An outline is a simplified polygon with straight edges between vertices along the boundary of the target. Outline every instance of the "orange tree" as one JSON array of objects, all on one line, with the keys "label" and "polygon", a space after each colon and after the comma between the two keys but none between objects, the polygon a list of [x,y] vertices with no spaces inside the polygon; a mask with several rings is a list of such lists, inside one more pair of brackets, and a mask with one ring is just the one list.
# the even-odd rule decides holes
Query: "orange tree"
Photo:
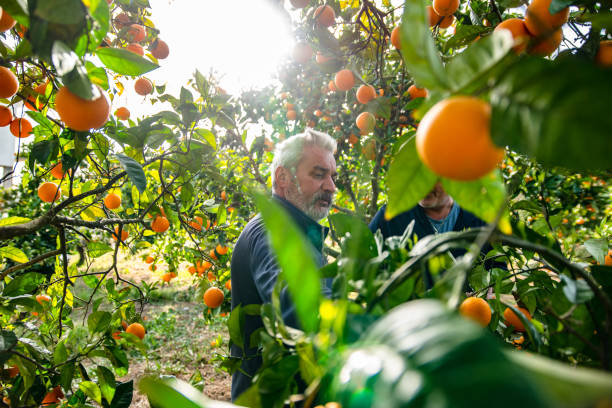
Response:
[{"label": "orange tree", "polygon": [[[177,97],[166,94],[164,85],[155,86],[142,75],[157,68],[160,60],[172,55],[152,20],[148,1],[23,1],[2,0],[2,83],[0,87],[3,122],[19,140],[17,159],[25,164],[23,172],[4,174],[2,181],[13,178],[19,182],[15,188],[3,192],[0,225],[0,302],[1,306],[0,375],[1,405],[34,406],[66,399],[70,405],[130,406],[132,383],[117,383],[115,378],[126,374],[129,363],[125,349],[133,346],[143,351],[146,326],[139,315],[156,284],[139,286],[126,279],[117,263],[119,251],[139,252],[162,281],[170,282],[181,267],[193,265],[194,284],[203,303],[205,290],[215,285],[214,313],[229,308],[229,271],[230,245],[253,206],[246,192],[248,184],[265,184],[267,175],[254,155],[246,146],[244,130],[237,124],[241,114],[213,79],[196,72]],[[110,105],[132,82],[136,92],[160,108],[153,114],[140,119],[131,117],[129,107]],[[110,261],[100,268],[94,266],[95,259],[110,253]],[[163,261],[169,272],[164,276],[155,269]]]}]

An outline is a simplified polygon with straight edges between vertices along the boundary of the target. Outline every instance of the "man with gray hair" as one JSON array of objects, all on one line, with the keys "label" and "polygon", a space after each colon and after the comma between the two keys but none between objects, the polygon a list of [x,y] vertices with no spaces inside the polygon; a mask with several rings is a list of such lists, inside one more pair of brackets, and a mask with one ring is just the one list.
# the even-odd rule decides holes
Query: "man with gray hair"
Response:
[{"label": "man with gray hair", "polygon": [[[317,222],[326,217],[331,207],[335,191],[336,165],[334,155],[336,144],[335,140],[327,134],[309,129],[303,133],[295,135],[277,145],[272,166],[273,197],[287,212],[311,244],[312,253],[303,255],[313,257],[319,267],[326,263],[322,251],[327,229]],[[272,294],[279,272],[279,268],[269,242],[261,216],[257,215],[247,224],[237,241],[233,252],[231,264],[232,310],[239,305],[271,303]],[[257,347],[251,347],[251,334],[264,327],[260,316],[246,315],[242,329],[244,350],[232,344],[231,355],[242,359],[241,368],[232,375],[232,402],[251,385],[252,379],[262,365],[261,350]],[[286,286],[280,293],[281,311],[285,324],[294,327],[300,327]],[[328,281],[322,285],[323,294],[328,297],[331,293]]]}]

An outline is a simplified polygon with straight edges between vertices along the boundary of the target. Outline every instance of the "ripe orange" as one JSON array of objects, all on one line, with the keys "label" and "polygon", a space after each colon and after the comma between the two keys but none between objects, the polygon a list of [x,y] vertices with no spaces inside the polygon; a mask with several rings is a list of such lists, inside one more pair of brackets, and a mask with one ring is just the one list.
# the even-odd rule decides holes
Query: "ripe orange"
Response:
[{"label": "ripe orange", "polygon": [[374,129],[376,121],[374,115],[369,112],[362,112],[356,119],[356,123],[357,127],[361,130],[362,134],[366,134],[371,132]]},{"label": "ripe orange", "polygon": [[131,43],[126,46],[126,50],[130,51],[140,56],[144,56],[144,48],[139,44],[135,43]]},{"label": "ripe orange", "polygon": [[27,119],[23,118],[16,118],[11,121],[9,128],[10,132],[16,137],[21,138],[25,138],[30,136],[32,129],[32,125]]},{"label": "ripe orange", "polygon": [[168,57],[169,55],[169,48],[166,42],[162,41],[161,39],[157,39],[152,49],[150,50],[152,55],[157,59],[164,59]]},{"label": "ripe orange", "polygon": [[169,283],[172,279],[174,276],[173,277],[172,273],[164,273],[161,278],[163,282]]},{"label": "ripe orange", "polygon": [[153,86],[152,82],[148,79],[144,77],[142,77],[135,81],[134,88],[136,93],[142,96],[145,96],[149,94],[153,93]]},{"label": "ripe orange", "polygon": [[455,19],[454,15],[450,15],[443,18],[439,25],[440,28],[445,29],[451,26]]},{"label": "ripe orange", "polygon": [[605,257],[604,264],[608,266],[612,266],[612,250],[609,250],[608,254]]},{"label": "ripe orange", "polygon": [[115,116],[120,120],[128,120],[130,117],[130,111],[125,107],[119,107],[115,112]]},{"label": "ripe orange", "polygon": [[64,394],[60,386],[56,386],[50,391],[46,394],[41,403],[42,406],[46,406],[55,404],[59,403],[60,399],[64,398]]},{"label": "ripe orange", "polygon": [[157,216],[151,224],[151,228],[154,232],[161,233],[165,232],[169,227],[169,222],[167,218],[163,216]]},{"label": "ripe orange", "polygon": [[228,250],[228,247],[224,246],[223,246],[220,244],[219,243],[216,247],[216,251],[219,255],[223,255],[227,254]]},{"label": "ripe orange", "polygon": [[477,98],[470,96],[454,96],[441,101],[432,107],[423,118],[417,130],[416,139],[416,148],[421,159],[435,174],[455,180],[475,180],[492,171],[503,158],[504,150],[495,146],[490,138],[490,126],[491,108],[489,104]]},{"label": "ripe orange", "polygon": [[320,64],[324,64],[332,60],[332,57],[330,56],[324,55],[323,53],[319,52],[317,52],[315,57],[316,63]]},{"label": "ripe orange", "polygon": [[13,119],[12,112],[8,107],[4,106],[0,106],[0,127],[3,127],[9,125]]},{"label": "ripe orange", "polygon": [[120,340],[121,338],[121,333],[120,331],[116,331],[112,333],[112,338],[116,340]]},{"label": "ripe orange", "polygon": [[398,26],[392,30],[390,39],[393,46],[397,49],[401,49],[400,42],[400,27]]},{"label": "ripe orange", "polygon": [[309,0],[290,0],[290,2],[294,8],[303,8],[311,1]]},{"label": "ripe orange", "polygon": [[14,365],[7,369],[9,378],[13,378],[17,376],[19,374],[19,370],[18,366]]},{"label": "ripe orange", "polygon": [[[509,308],[505,308],[503,315],[507,325],[512,326],[518,331],[525,332],[526,330],[523,324],[515,313]],[[527,309],[519,307],[518,308],[529,321],[532,318]]]},{"label": "ripe orange", "polygon": [[207,279],[212,282],[212,281],[216,280],[216,277],[212,271],[209,271],[207,275]]},{"label": "ripe orange", "polygon": [[50,203],[57,200],[61,197],[61,191],[56,183],[49,182],[45,182],[40,185],[38,189],[38,196],[42,201]]},{"label": "ripe orange", "polygon": [[199,223],[195,221],[191,221],[187,224],[190,226],[194,229],[198,231],[201,231],[202,229],[202,224]]},{"label": "ripe orange", "polygon": [[124,320],[122,320],[121,323],[121,325],[124,330],[127,329],[128,325],[126,321]]},{"label": "ripe orange", "polygon": [[441,16],[449,16],[453,14],[458,9],[459,5],[459,0],[433,0],[432,6],[436,13]]},{"label": "ripe orange", "polygon": [[343,91],[347,91],[351,89],[355,84],[355,79],[353,74],[351,70],[347,69],[344,69],[337,72],[335,76],[334,82],[337,89]]},{"label": "ripe orange", "polygon": [[428,92],[426,88],[421,88],[415,87],[417,86],[413,84],[408,88],[408,92],[412,100],[413,99],[421,97],[419,98],[425,98],[428,96]]},{"label": "ripe orange", "polygon": [[121,206],[121,197],[114,193],[110,193],[105,197],[104,201],[104,205],[109,209],[115,209]]},{"label": "ripe orange", "polygon": [[292,54],[293,60],[301,64],[305,64],[311,59],[313,52],[311,46],[307,43],[302,42],[296,44],[293,50]]},{"label": "ripe orange", "polygon": [[150,255],[148,255],[145,260],[146,263],[149,264],[153,263],[155,259]]},{"label": "ripe orange", "polygon": [[525,24],[531,35],[536,36],[547,35],[561,27],[568,20],[569,14],[569,7],[567,7],[558,12],[553,15],[551,15],[549,10],[552,0],[533,0],[528,7],[525,14]]},{"label": "ripe orange", "polygon": [[0,21],[0,32],[3,32],[9,30],[15,26],[16,22],[9,13],[7,13],[4,9],[1,14]]},{"label": "ripe orange", "polygon": [[[124,227],[121,232],[121,241],[123,242],[128,238],[129,234],[129,233]],[[119,226],[115,227],[114,232],[112,235],[112,238],[116,241],[119,235]]]},{"label": "ripe orange", "polygon": [[128,37],[134,42],[139,42],[145,39],[146,35],[146,31],[144,27],[142,25],[138,24],[132,24],[128,29],[127,34],[128,32]]},{"label": "ripe orange", "polygon": [[98,90],[100,94],[96,99],[91,100],[87,100],[80,97],[71,92],[67,87],[61,87],[57,93],[55,100],[55,109],[66,126],[74,130],[81,131],[87,131],[93,128],[97,129],[103,126],[108,120],[110,113],[110,103],[108,97],[104,91],[98,86]]},{"label": "ripe orange", "polygon": [[148,269],[151,271],[156,271],[157,267],[156,265],[150,265]]},{"label": "ripe orange", "polygon": [[297,114],[296,111],[292,110],[288,110],[290,111],[287,111],[286,118],[289,120],[295,120],[297,118]]},{"label": "ripe orange", "polygon": [[34,92],[40,96],[36,97],[35,95],[30,95],[25,101],[24,99],[24,104],[28,109],[37,111],[41,110],[45,103],[43,102],[48,82],[40,84],[34,88]]},{"label": "ripe orange", "polygon": [[19,88],[19,83],[17,77],[9,68],[0,65],[0,98],[10,98],[16,94]]},{"label": "ripe orange", "polygon": [[432,27],[439,24],[440,28],[446,28],[450,26],[454,20],[454,16],[450,15],[445,17],[438,15],[432,6],[427,6],[429,26]]},{"label": "ripe orange", "polygon": [[558,29],[551,33],[545,34],[534,39],[532,46],[528,51],[530,55],[531,54],[546,56],[551,54],[558,48],[561,43],[563,38],[562,29]]},{"label": "ripe orange", "polygon": [[194,275],[196,272],[196,267],[192,265],[188,268],[188,272],[192,275]]},{"label": "ripe orange", "polygon": [[208,307],[213,309],[218,307],[222,304],[224,300],[224,296],[223,291],[218,288],[213,286],[207,289],[204,294],[203,298],[204,302]]},{"label": "ripe orange", "polygon": [[51,176],[57,179],[62,179],[64,176],[65,172],[63,171],[63,167],[61,162],[59,162],[54,166],[53,166],[49,173],[50,173]]},{"label": "ripe orange", "polygon": [[115,28],[120,29],[124,27],[130,23],[130,17],[126,14],[122,12],[123,13],[118,14],[114,20]]},{"label": "ripe orange", "polygon": [[599,43],[599,47],[596,55],[595,56],[595,62],[600,65],[604,67],[612,67],[612,40],[604,40]]},{"label": "ripe orange", "polygon": [[516,45],[512,48],[517,54],[523,52],[527,47],[530,37],[529,31],[528,31],[523,19],[515,18],[511,18],[501,22],[495,27],[494,31],[505,29],[509,30],[511,33]]},{"label": "ripe orange", "polygon": [[361,85],[358,89],[356,95],[356,97],[359,103],[364,104],[368,103],[371,100],[376,98],[376,91],[374,87],[370,85]]},{"label": "ripe orange", "polygon": [[36,300],[39,304],[43,305],[44,302],[50,302],[51,299],[50,296],[49,296],[45,294],[41,294],[36,296]]},{"label": "ripe orange", "polygon": [[370,139],[362,148],[362,153],[367,159],[372,161],[376,159],[376,142],[374,139]]},{"label": "ripe orange", "polygon": [[354,145],[358,143],[359,139],[354,133],[351,133],[348,139],[349,143],[352,145]]},{"label": "ripe orange", "polygon": [[467,297],[461,304],[459,308],[459,313],[464,316],[475,321],[485,328],[488,325],[491,319],[491,310],[488,304],[484,299],[476,297]]},{"label": "ripe orange", "polygon": [[335,13],[333,9],[329,6],[325,5],[326,6],[320,6],[315,10],[314,15],[317,25],[321,27],[329,27],[334,24],[335,20]]},{"label": "ripe orange", "polygon": [[231,280],[229,280],[225,282],[225,288],[230,291],[231,291]]},{"label": "ripe orange", "polygon": [[285,108],[288,110],[295,110],[295,105],[292,103],[286,102],[285,104]]},{"label": "ripe orange", "polygon": [[138,337],[142,340],[145,336],[145,329],[143,325],[139,323],[131,323],[127,328],[125,333],[129,333],[133,334]]}]

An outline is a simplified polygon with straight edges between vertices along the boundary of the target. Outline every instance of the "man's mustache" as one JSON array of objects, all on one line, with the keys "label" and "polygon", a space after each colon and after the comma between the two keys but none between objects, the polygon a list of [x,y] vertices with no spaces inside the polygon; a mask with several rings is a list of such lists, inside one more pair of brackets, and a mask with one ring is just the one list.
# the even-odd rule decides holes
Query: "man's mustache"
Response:
[{"label": "man's mustache", "polygon": [[334,194],[330,192],[318,192],[313,198],[313,203],[318,201],[321,200],[329,202],[331,206]]}]

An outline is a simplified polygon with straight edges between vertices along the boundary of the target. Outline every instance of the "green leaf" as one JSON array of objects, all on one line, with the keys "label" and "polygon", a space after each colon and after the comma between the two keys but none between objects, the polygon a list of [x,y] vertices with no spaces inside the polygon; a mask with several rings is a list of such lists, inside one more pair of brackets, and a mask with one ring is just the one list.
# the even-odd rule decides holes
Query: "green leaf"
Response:
[{"label": "green leaf", "polygon": [[201,139],[207,142],[212,148],[216,150],[217,148],[216,140],[215,136],[210,130],[206,129],[198,128],[193,133],[198,136],[198,139]]},{"label": "green leaf", "polygon": [[126,171],[129,177],[132,182],[136,187],[141,194],[143,193],[146,187],[147,183],[146,176],[142,167],[137,161],[125,155],[121,154],[116,154],[116,156],[120,162],[122,166]]},{"label": "green leaf", "polygon": [[129,408],[131,405],[133,394],[133,380],[128,380],[130,381],[119,383],[116,385],[114,397],[110,405],[110,408]]},{"label": "green leaf", "polygon": [[102,366],[98,366],[96,370],[98,377],[98,381],[102,395],[107,402],[111,403],[113,399],[115,394],[115,390],[116,382],[115,377],[111,370],[106,367]]},{"label": "green leaf", "polygon": [[373,234],[365,223],[360,218],[346,214],[338,213],[329,216],[329,220],[337,234],[338,238],[342,240],[343,256],[355,259],[363,259],[368,260],[374,257],[378,254],[375,240]]},{"label": "green leaf", "polygon": [[457,93],[473,93],[487,83],[498,66],[503,64],[504,59],[512,48],[514,41],[511,33],[507,30],[499,30],[471,45],[463,52],[458,54],[447,63],[446,68],[448,75],[450,79],[453,92]]},{"label": "green leaf", "polygon": [[96,54],[105,66],[109,69],[121,75],[136,76],[140,76],[160,67],[156,64],[145,58],[125,49],[109,47],[96,49]]},{"label": "green leaf", "polygon": [[17,344],[17,337],[13,332],[9,331],[2,330],[0,333],[0,364],[4,364],[11,356],[11,351]]},{"label": "green leaf", "polygon": [[385,217],[391,218],[413,207],[431,191],[435,184],[438,177],[425,166],[418,156],[416,149],[415,139],[413,137],[405,143],[395,155],[390,165],[387,180],[389,198]]},{"label": "green leaf", "polygon": [[549,11],[551,14],[555,14],[571,5],[576,4],[583,4],[583,2],[579,0],[552,0],[549,6]]},{"label": "green leaf", "polygon": [[138,384],[139,390],[149,398],[152,406],[162,408],[230,408],[238,406],[228,403],[210,400],[205,397],[203,393],[182,380],[174,378],[165,378],[163,379],[150,376],[141,379]]},{"label": "green leaf", "polygon": [[227,322],[228,331],[230,336],[230,339],[234,344],[243,349],[244,344],[244,340],[242,330],[244,319],[242,311],[242,305],[240,304],[232,310],[229,318]]},{"label": "green leaf", "polygon": [[65,364],[61,367],[60,378],[60,384],[62,388],[67,390],[71,389],[71,384],[74,377],[75,369],[75,363],[69,363]]},{"label": "green leaf", "polygon": [[79,24],[85,17],[84,9],[81,0],[56,0],[54,1],[46,1],[36,2],[37,5],[34,11],[34,15],[50,22],[50,23],[63,24]]},{"label": "green leaf", "polygon": [[31,221],[31,219],[29,218],[16,216],[13,216],[9,217],[0,219],[0,227],[5,226],[22,224]]},{"label": "green leaf", "polygon": [[89,332],[92,334],[99,332],[103,332],[106,331],[110,324],[112,319],[112,313],[105,311],[96,311],[89,315],[87,320]]},{"label": "green leaf", "polygon": [[450,49],[454,49],[462,47],[467,45],[473,41],[477,37],[481,34],[489,31],[492,29],[479,25],[458,25],[456,32],[444,45],[444,52],[448,52]]},{"label": "green leaf", "polygon": [[26,254],[21,250],[17,248],[10,246],[6,246],[4,247],[0,247],[0,258],[8,258],[18,263],[23,263],[28,262],[28,258]]},{"label": "green leaf", "polygon": [[44,140],[34,143],[31,150],[30,157],[35,160],[44,165],[48,162],[50,156],[55,156],[59,148],[59,140],[54,138],[49,140]]},{"label": "green leaf", "polygon": [[590,239],[584,242],[584,245],[588,252],[594,257],[598,264],[605,264],[605,257],[608,252],[608,243],[607,239],[602,238],[600,239]]},{"label": "green leaf", "polygon": [[576,304],[584,303],[592,299],[594,295],[591,289],[588,285],[584,280],[572,280],[569,276],[561,274],[560,277],[564,284],[563,288],[563,292],[569,301]]},{"label": "green leaf", "polygon": [[10,297],[19,296],[27,293],[31,293],[37,289],[45,280],[45,276],[39,273],[30,272],[22,275],[20,275],[11,281],[6,285],[2,294],[6,297]]},{"label": "green leaf", "polygon": [[100,388],[92,381],[82,381],[79,385],[79,389],[88,397],[95,401],[99,404],[102,404]]},{"label": "green leaf", "polygon": [[296,309],[297,315],[304,331],[309,332],[316,332],[318,324],[318,313],[321,293],[319,273],[312,256],[308,256],[313,250],[304,236],[284,209],[265,195],[257,192],[254,198],[260,211],[266,227],[270,234],[271,246],[276,254],[278,263],[282,273],[282,277],[287,281],[290,293]]},{"label": "green leaf", "polygon": [[96,258],[101,256],[113,250],[113,248],[108,244],[104,242],[98,241],[90,241],[87,243],[88,253],[92,258]]},{"label": "green leaf", "polygon": [[403,57],[406,68],[419,87],[425,87],[432,91],[434,90],[445,91],[449,88],[449,79],[446,74],[437,49],[435,45],[429,25],[425,2],[421,0],[407,0],[404,4],[404,11],[400,27],[401,47],[401,53]]},{"label": "green leaf", "polygon": [[609,169],[612,153],[609,130],[612,126],[612,117],[606,108],[612,105],[612,83],[609,79],[609,71],[574,57],[566,57],[551,61],[541,58],[525,59],[507,72],[491,94],[492,115],[491,126],[492,136],[497,145],[508,146],[513,150],[533,157],[545,166],[558,166],[575,169]]},{"label": "green leaf", "polygon": [[494,221],[500,208],[504,205],[506,197],[505,187],[499,171],[495,171],[477,180],[469,182],[462,182],[443,179],[442,184],[445,191],[463,208],[473,213],[487,223]]},{"label": "green leaf", "polygon": [[55,365],[58,365],[65,362],[67,360],[68,356],[67,350],[63,340],[56,344],[53,356],[53,361]]}]

